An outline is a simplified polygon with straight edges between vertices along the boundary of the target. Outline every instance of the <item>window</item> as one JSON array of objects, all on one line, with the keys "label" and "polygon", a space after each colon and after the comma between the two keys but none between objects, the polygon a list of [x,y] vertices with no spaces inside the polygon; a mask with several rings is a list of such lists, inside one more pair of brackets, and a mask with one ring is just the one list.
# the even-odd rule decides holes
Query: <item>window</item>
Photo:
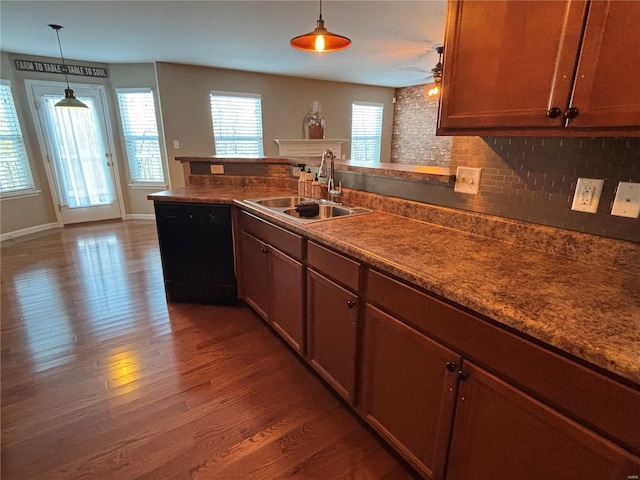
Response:
[{"label": "window", "polygon": [[383,105],[379,104],[357,103],[352,103],[352,127],[351,150],[351,160],[372,163],[379,163],[380,157],[383,111]]},{"label": "window", "polygon": [[0,194],[15,193],[34,189],[34,183],[29,163],[13,98],[10,83],[3,80],[0,84]]},{"label": "window", "polygon": [[164,178],[156,118],[156,113],[153,94],[150,88],[132,89],[116,89],[131,179],[134,184],[144,183],[163,184]]},{"label": "window", "polygon": [[210,97],[216,155],[263,156],[263,143],[261,101],[260,95],[226,93],[222,92],[212,92]]}]

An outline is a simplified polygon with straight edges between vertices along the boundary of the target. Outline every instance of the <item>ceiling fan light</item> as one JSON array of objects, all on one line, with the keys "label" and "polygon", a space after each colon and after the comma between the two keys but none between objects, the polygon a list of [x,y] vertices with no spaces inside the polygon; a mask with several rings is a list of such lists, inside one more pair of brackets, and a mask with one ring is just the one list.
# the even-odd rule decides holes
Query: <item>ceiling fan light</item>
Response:
[{"label": "ceiling fan light", "polygon": [[65,90],[65,98],[55,104],[55,107],[72,108],[89,108],[87,105],[77,99],[74,92],[70,87]]},{"label": "ceiling fan light", "polygon": [[431,70],[434,81],[436,84],[440,84],[442,81],[442,77],[443,67],[442,60],[443,48],[444,47],[440,46],[435,48],[436,52],[438,53],[439,57],[438,61],[434,68]]}]

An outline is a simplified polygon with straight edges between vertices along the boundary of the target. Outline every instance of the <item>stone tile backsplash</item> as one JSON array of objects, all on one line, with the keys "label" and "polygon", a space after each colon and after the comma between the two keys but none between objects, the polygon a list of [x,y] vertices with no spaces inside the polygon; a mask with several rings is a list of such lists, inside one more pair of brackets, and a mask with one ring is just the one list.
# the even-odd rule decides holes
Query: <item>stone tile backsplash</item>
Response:
[{"label": "stone tile backsplash", "polygon": [[[554,137],[436,137],[434,133],[437,115],[437,101],[424,95],[425,85],[396,89],[396,99],[391,159],[395,162],[442,166],[442,153],[450,141],[450,168],[454,174],[457,166],[482,167],[480,195],[471,195],[439,190],[428,185],[424,185],[422,198],[412,198],[439,205],[619,239],[640,243],[640,220],[609,215],[618,182],[640,182],[640,137],[586,137],[582,138]],[[571,205],[578,177],[604,179],[604,187],[597,212],[593,214],[571,211]]]}]

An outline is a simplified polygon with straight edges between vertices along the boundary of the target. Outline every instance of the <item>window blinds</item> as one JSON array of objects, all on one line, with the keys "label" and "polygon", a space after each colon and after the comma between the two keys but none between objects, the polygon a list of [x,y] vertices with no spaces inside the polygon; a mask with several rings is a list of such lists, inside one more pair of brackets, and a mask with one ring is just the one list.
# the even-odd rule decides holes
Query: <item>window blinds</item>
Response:
[{"label": "window blinds", "polygon": [[352,128],[351,151],[351,159],[358,161],[372,163],[378,163],[380,159],[381,140],[383,112],[383,105],[377,104],[352,103]]},{"label": "window blinds", "polygon": [[33,178],[24,144],[10,85],[7,81],[3,81],[0,85],[0,193],[15,192],[34,189]]},{"label": "window blinds", "polygon": [[123,132],[125,142],[131,180],[134,183],[164,183],[164,176],[159,142],[153,93],[150,89],[116,89],[117,94]]},{"label": "window blinds", "polygon": [[216,155],[263,156],[263,137],[262,126],[261,97],[257,95],[228,93],[224,92],[211,92],[210,99]]}]

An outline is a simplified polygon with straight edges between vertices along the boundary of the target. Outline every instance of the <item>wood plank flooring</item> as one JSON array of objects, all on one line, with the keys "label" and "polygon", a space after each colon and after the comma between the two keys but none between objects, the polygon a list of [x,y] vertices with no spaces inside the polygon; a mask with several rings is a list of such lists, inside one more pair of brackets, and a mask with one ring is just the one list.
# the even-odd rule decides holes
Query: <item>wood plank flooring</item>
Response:
[{"label": "wood plank flooring", "polygon": [[3,242],[1,246],[1,470],[3,479],[234,479],[411,479],[417,476],[370,431],[293,354],[248,308],[166,303],[155,224],[149,221],[124,221],[71,226]]}]

